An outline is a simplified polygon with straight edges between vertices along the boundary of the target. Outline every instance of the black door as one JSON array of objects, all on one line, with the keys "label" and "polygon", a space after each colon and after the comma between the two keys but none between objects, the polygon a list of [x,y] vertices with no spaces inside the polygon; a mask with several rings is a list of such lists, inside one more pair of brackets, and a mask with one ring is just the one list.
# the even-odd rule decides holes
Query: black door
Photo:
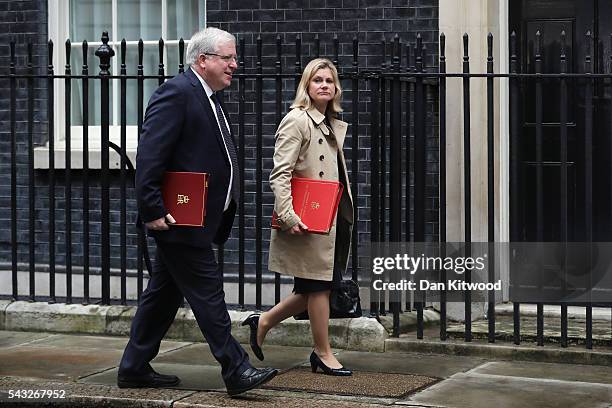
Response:
[{"label": "black door", "polygon": [[[534,80],[521,81],[519,146],[510,146],[518,151],[518,200],[511,200],[513,218],[511,241],[538,241],[538,226],[541,230],[542,241],[560,241],[562,237],[560,142],[560,82],[556,78],[542,82],[543,92],[542,107],[543,117],[542,160],[538,160],[536,154],[536,89]],[[612,4],[605,0],[522,0],[511,2],[510,25],[517,34],[517,43],[520,62],[520,72],[535,73],[535,44],[537,31],[541,34],[542,73],[560,73],[561,31],[565,31],[566,39],[567,72],[584,73],[587,53],[592,56],[592,72],[609,72],[612,25]],[[585,158],[585,80],[568,80],[568,151],[567,240],[572,241],[590,240],[585,229],[585,218],[592,212],[585,209],[585,171],[587,164],[593,167],[593,240],[600,241],[612,238],[611,195],[610,91],[603,80],[595,81],[593,105],[593,159],[589,164]],[[541,220],[537,216],[537,191],[542,193],[543,211]],[[542,168],[542,186],[537,187],[537,168]],[[586,34],[590,31],[593,39],[589,52]]]}]

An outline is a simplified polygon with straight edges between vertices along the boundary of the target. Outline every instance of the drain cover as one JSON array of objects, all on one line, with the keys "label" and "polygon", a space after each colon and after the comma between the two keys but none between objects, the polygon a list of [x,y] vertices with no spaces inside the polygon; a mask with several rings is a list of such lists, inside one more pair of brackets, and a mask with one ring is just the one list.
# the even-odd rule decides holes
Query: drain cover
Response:
[{"label": "drain cover", "polygon": [[263,387],[280,390],[301,391],[342,395],[346,395],[395,398],[404,396],[434,384],[440,379],[419,375],[364,372],[355,372],[349,377],[339,377],[324,375],[320,373],[312,373],[309,369],[294,368],[279,375]]}]

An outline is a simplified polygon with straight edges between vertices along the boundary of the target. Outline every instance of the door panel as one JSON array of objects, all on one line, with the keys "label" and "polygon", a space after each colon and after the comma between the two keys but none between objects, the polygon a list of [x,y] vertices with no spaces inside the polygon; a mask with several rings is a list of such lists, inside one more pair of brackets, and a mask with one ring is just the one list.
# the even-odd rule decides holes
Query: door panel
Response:
[{"label": "door panel", "polygon": [[[558,78],[542,81],[543,135],[543,160],[538,164],[536,156],[535,80],[526,80],[521,83],[520,141],[518,146],[510,146],[519,153],[519,208],[512,211],[517,217],[510,222],[519,224],[512,228],[519,235],[510,237],[515,241],[536,241],[538,221],[543,224],[544,241],[557,241],[561,239],[560,164],[560,95]],[[587,50],[585,33],[590,30],[595,41],[599,41],[600,48],[590,50],[595,62],[593,71],[597,72],[607,54],[603,50],[610,47],[601,47],[599,29],[610,26],[612,10],[606,10],[604,14],[600,14],[597,0],[524,0],[510,3],[511,26],[518,34],[519,55],[521,63],[520,72],[535,73],[535,39],[537,30],[541,33],[542,73],[560,73],[561,32],[565,30],[566,44],[567,72],[585,73],[585,58]],[[585,108],[584,80],[567,80],[568,88],[568,144],[567,148],[568,156],[568,241],[585,241],[585,164],[584,152]],[[602,176],[605,167],[610,175],[610,158],[609,121],[596,121],[604,114],[609,115],[609,102],[594,112],[593,156],[594,192],[593,202],[597,203],[594,209],[595,227],[603,217],[609,226],[610,179]],[[542,188],[544,220],[536,220],[537,194],[536,176],[538,168],[542,168],[543,180]],[[610,232],[600,227],[594,234],[594,239],[610,236]],[[604,95],[604,87],[596,88],[595,93]],[[607,22],[600,21],[602,16],[607,16]],[[602,104],[597,100],[596,105]]]},{"label": "door panel", "polygon": [[[610,87],[610,81],[598,80],[595,85],[595,101],[594,110],[595,114],[594,125],[594,159],[593,168],[595,197],[594,204],[594,239],[598,241],[612,241],[612,121],[612,87]],[[612,73],[612,68],[611,64],[612,52],[611,36],[612,32],[612,7],[609,0],[600,0],[596,3],[598,19],[595,21],[597,28],[596,46],[595,51],[596,73]]]}]

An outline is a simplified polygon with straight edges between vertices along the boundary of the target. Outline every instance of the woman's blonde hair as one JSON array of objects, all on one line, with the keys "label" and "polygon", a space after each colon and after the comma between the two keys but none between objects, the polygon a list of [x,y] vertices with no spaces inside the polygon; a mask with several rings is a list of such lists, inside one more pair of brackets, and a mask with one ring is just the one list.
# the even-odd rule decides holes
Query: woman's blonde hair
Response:
[{"label": "woman's blonde hair", "polygon": [[308,110],[313,107],[313,104],[310,96],[308,92],[309,83],[315,75],[318,70],[327,68],[331,71],[335,87],[335,95],[332,101],[328,104],[326,113],[333,117],[342,110],[340,103],[342,91],[337,70],[333,63],[329,60],[325,58],[316,58],[309,62],[304,69],[301,79],[297,88],[295,98],[291,108],[300,108]]}]

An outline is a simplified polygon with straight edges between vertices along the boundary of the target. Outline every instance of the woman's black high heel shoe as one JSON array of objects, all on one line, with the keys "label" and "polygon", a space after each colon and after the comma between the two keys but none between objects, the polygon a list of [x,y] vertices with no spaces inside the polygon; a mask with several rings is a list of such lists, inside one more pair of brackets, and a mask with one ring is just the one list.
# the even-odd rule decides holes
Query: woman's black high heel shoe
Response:
[{"label": "woman's black high heel shoe", "polygon": [[250,328],[250,345],[254,354],[260,361],[264,361],[264,356],[262,351],[260,347],[257,343],[257,332],[260,314],[252,314],[245,319],[242,323],[242,327],[248,325]]},{"label": "woman's black high heel shoe", "polygon": [[344,367],[339,368],[335,369],[336,368],[330,368],[323,363],[317,354],[313,351],[310,356],[310,361],[312,372],[316,374],[317,368],[321,368],[322,372],[327,375],[336,376],[352,376],[352,371]]}]

